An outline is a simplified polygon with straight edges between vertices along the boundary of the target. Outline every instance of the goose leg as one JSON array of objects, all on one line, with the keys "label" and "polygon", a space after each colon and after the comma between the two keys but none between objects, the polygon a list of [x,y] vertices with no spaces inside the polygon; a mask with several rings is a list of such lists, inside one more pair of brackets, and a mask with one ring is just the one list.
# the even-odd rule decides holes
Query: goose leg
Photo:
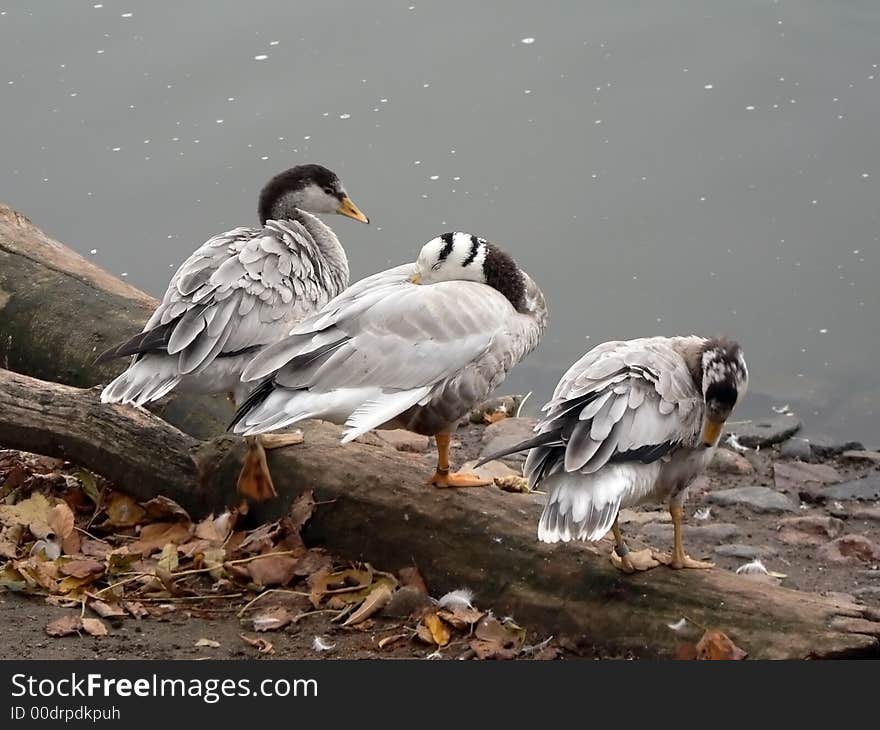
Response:
[{"label": "goose leg", "polygon": [[669,508],[672,519],[674,531],[673,550],[671,556],[663,553],[655,553],[655,557],[661,562],[673,569],[709,569],[715,567],[714,563],[696,560],[686,554],[683,547],[682,534],[683,505],[673,499]]},{"label": "goose leg", "polygon": [[435,436],[438,453],[438,461],[436,471],[430,480],[431,484],[438,488],[457,487],[474,487],[487,486],[494,483],[490,480],[483,479],[473,474],[451,472],[448,457],[451,440],[451,435],[447,433],[442,433]]},{"label": "goose leg", "polygon": [[624,540],[616,517],[612,529],[615,541],[615,545],[610,555],[611,563],[618,569],[626,573],[633,573],[648,570],[662,564],[654,557],[654,552],[649,548],[634,552],[630,551]]}]

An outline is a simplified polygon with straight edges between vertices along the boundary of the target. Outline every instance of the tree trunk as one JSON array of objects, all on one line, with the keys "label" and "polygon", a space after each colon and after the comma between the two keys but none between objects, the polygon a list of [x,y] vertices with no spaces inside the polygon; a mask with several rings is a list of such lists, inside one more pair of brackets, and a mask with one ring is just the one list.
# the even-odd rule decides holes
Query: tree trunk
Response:
[{"label": "tree trunk", "polygon": [[[633,577],[620,575],[608,562],[609,544],[544,546],[535,540],[535,527],[542,503],[539,495],[513,495],[496,489],[440,490],[428,487],[421,460],[383,445],[339,444],[339,429],[326,423],[305,423],[303,444],[269,452],[269,463],[280,498],[258,510],[257,518],[269,519],[286,511],[294,497],[305,488],[314,488],[319,505],[305,533],[306,542],[329,545],[334,552],[392,569],[416,563],[434,592],[465,586],[475,590],[479,602],[556,633],[579,635],[598,647],[645,656],[672,656],[682,639],[666,625],[685,617],[695,624],[721,629],[753,657],[782,658],[855,655],[877,651],[880,615],[862,607],[787,589],[723,571],[673,571],[662,567]],[[67,458],[112,479],[117,487],[142,500],[162,493],[180,503],[196,517],[237,501],[233,486],[244,456],[241,440],[224,436],[203,442],[139,408],[100,405],[97,389],[84,390],[0,370],[0,445]],[[95,350],[139,330],[152,304],[149,298],[107,275],[52,241],[16,214],[0,209],[0,353],[9,367],[86,387],[115,373],[90,365]],[[217,405],[175,425],[216,433],[224,409]],[[69,317],[71,300],[79,304],[73,327]],[[162,414],[173,421],[174,409]]]}]

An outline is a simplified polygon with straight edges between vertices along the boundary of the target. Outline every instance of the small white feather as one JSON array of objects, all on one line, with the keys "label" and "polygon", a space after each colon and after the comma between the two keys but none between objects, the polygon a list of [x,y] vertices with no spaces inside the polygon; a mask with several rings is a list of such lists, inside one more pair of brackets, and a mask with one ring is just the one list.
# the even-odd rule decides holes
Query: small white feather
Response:
[{"label": "small white feather", "polygon": [[441,608],[473,608],[474,592],[466,588],[461,588],[449,592],[444,595],[437,601],[437,605]]},{"label": "small white feather", "polygon": [[313,639],[312,646],[313,650],[320,652],[330,652],[336,648],[336,643],[331,643],[324,637],[316,635]]},{"label": "small white feather", "polygon": [[735,573],[738,575],[769,575],[769,572],[760,559],[756,559],[737,568]]},{"label": "small white feather", "polygon": [[685,629],[688,622],[683,616],[679,621],[667,625],[668,628],[676,632],[679,632]]},{"label": "small white feather", "polygon": [[704,521],[712,518],[711,508],[707,506],[699,509],[695,512],[693,516],[695,520]]}]

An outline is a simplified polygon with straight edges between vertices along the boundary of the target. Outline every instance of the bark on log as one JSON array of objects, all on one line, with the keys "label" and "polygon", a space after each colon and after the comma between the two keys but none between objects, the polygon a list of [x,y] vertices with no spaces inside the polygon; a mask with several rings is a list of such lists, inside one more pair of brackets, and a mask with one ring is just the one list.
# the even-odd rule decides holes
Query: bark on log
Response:
[{"label": "bark on log", "polygon": [[[541,545],[534,539],[541,498],[535,495],[514,495],[495,490],[437,490],[426,486],[421,460],[386,447],[355,443],[340,447],[338,427],[310,422],[302,445],[269,452],[269,462],[280,497],[256,517],[268,518],[282,513],[303,488],[314,488],[320,505],[305,532],[307,542],[327,545],[335,552],[392,570],[416,562],[434,592],[465,586],[475,589],[481,603],[553,632],[580,635],[596,646],[646,656],[673,655],[681,638],[666,626],[685,616],[695,623],[722,629],[753,657],[776,658],[853,655],[877,651],[880,615],[863,607],[756,581],[724,571],[674,571],[662,568],[632,577],[622,576],[608,563],[608,545]],[[185,506],[195,516],[235,501],[234,484],[243,454],[241,440],[223,436],[203,443],[143,410],[99,404],[97,389],[83,390],[0,371],[0,444],[71,459],[112,479],[122,489],[142,500],[163,493]],[[90,367],[93,347],[137,330],[149,307],[148,300],[47,239],[28,223],[12,223],[16,236],[10,244],[10,226],[0,210],[0,293],[0,331],[16,333],[14,343],[0,345],[10,364],[89,385],[108,376]],[[60,325],[37,307],[42,298],[80,302],[82,313],[73,326]],[[33,290],[29,295],[6,267],[9,263],[29,274]],[[57,333],[57,339],[30,332],[32,325]],[[65,308],[58,304],[54,316],[61,317]],[[48,259],[45,249],[61,248]]]}]

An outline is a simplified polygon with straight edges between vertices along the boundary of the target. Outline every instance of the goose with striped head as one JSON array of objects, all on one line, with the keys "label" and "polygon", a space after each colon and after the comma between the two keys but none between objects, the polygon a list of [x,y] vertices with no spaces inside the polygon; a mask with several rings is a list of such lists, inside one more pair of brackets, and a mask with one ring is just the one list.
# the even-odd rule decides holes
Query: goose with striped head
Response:
[{"label": "goose with striped head", "polygon": [[[239,227],[212,237],[193,253],[174,274],[162,300],[141,333],[99,355],[97,363],[121,356],[131,356],[130,366],[102,390],[101,402],[143,405],[161,398],[175,388],[196,393],[227,393],[234,404],[240,404],[251,388],[240,380],[242,369],[258,350],[284,337],[296,323],[319,309],[346,288],[350,277],[346,254],[336,235],[316,214],[339,214],[367,224],[368,220],[348,196],[337,174],[318,164],[296,166],[272,178],[261,190],[258,209],[260,227]],[[262,442],[248,437],[245,463],[238,480],[238,491],[257,502],[275,495]],[[264,446],[283,446],[292,441],[279,436]]]},{"label": "goose with striped head", "polygon": [[[674,568],[711,568],[713,564],[692,559],[684,551],[682,540],[683,503],[688,486],[709,464],[728,416],[747,390],[748,372],[740,345],[727,338],[657,337],[602,343],[588,352],[563,375],[536,428],[537,436],[487,459],[529,449],[525,470],[531,487],[539,487],[549,495],[538,526],[539,540],[552,543],[577,539],[597,542],[612,530],[615,541],[611,561],[624,572],[642,571],[662,563]],[[630,552],[618,527],[618,510],[648,502],[668,502],[674,529],[672,555],[648,549]]]},{"label": "goose with striped head", "polygon": [[417,261],[381,272],[356,283],[312,317],[296,326],[289,336],[257,354],[242,374],[245,381],[261,381],[238,411],[231,427],[238,433],[251,435],[282,428],[306,419],[317,418],[346,425],[343,443],[376,428],[401,428],[437,438],[438,462],[430,483],[438,487],[483,486],[490,483],[473,475],[450,472],[449,455],[450,441],[460,419],[504,380],[509,370],[537,346],[548,319],[543,293],[502,249],[477,236],[458,232],[444,234],[424,244]]}]

